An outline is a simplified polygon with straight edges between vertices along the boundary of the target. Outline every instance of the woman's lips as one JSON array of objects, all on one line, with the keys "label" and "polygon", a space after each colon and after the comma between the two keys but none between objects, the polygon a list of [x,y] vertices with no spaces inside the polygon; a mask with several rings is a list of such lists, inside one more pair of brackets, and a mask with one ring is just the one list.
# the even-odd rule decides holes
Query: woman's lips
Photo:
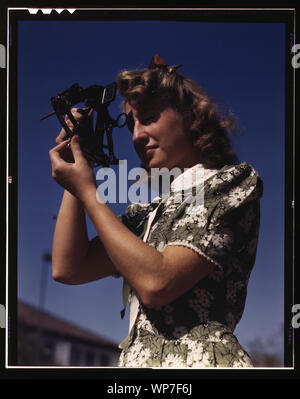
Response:
[{"label": "woman's lips", "polygon": [[154,149],[150,149],[146,150],[146,154],[145,152],[147,159],[149,157],[154,153],[155,149],[153,148]]},{"label": "woman's lips", "polygon": [[157,147],[155,146],[151,147],[147,147],[146,146],[145,151],[146,149],[145,154],[147,158],[151,156],[151,154],[152,156],[154,152]]}]

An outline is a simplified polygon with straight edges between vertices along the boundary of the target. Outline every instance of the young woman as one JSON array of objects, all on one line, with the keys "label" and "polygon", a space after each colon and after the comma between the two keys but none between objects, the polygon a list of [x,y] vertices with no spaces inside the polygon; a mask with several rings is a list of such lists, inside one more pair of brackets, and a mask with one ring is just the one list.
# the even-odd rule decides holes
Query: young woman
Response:
[{"label": "young woman", "polygon": [[[134,146],[144,166],[150,174],[152,168],[179,168],[181,174],[173,180],[167,200],[130,204],[122,218],[115,216],[108,206],[97,199],[97,188],[93,170],[83,155],[77,137],[73,137],[69,147],[62,130],[57,140],[58,145],[50,151],[53,177],[65,190],[56,225],[53,246],[53,279],[68,284],[81,284],[109,276],[122,276],[124,280],[124,293],[129,293],[130,313],[129,336],[119,345],[122,349],[119,366],[131,367],[252,367],[251,359],[240,345],[233,332],[243,313],[250,274],[254,265],[259,229],[259,200],[262,193],[262,182],[255,170],[245,162],[239,164],[231,148],[229,133],[232,121],[221,117],[210,99],[199,86],[176,71],[177,67],[170,67],[158,56],[154,56],[148,70],[124,71],[118,77],[118,88],[124,99],[124,107]],[[176,200],[183,190],[191,192],[203,193],[203,201]],[[98,237],[89,242],[85,220],[85,211],[98,231]],[[83,115],[75,108],[72,112],[78,121]]]}]

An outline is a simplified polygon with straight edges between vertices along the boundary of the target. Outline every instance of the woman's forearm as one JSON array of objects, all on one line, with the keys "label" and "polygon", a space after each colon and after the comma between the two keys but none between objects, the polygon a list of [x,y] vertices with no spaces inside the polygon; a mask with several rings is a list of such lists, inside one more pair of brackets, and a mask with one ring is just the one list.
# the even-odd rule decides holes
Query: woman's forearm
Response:
[{"label": "woman's forearm", "polygon": [[122,274],[139,295],[141,299],[147,302],[147,295],[153,292],[153,285],[156,285],[160,279],[160,275],[164,273],[163,262],[163,255],[158,251],[145,243],[122,224],[106,204],[99,203],[96,198],[96,191],[86,195],[83,202],[87,212],[94,225],[105,248],[108,255],[118,271]]},{"label": "woman's forearm", "polygon": [[81,202],[66,190],[65,190],[62,201],[57,220],[54,234],[52,256],[52,271],[54,279],[59,279],[60,275],[71,279],[71,276],[77,273],[77,271],[82,265],[83,260],[86,255],[88,249],[89,243],[86,225],[85,212]]}]

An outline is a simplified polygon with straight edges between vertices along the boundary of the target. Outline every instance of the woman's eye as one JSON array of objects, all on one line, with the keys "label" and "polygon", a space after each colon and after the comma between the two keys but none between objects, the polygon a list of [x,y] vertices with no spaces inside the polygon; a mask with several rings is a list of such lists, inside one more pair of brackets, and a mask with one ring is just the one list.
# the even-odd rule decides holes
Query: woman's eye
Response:
[{"label": "woman's eye", "polygon": [[156,118],[155,120],[155,117],[151,116],[150,117],[144,118],[141,120],[141,123],[144,125],[148,125],[154,122],[155,122]]},{"label": "woman's eye", "polygon": [[158,112],[153,112],[146,115],[143,115],[139,117],[140,122],[144,125],[148,125],[155,122],[159,119],[160,115],[160,113]]},{"label": "woman's eye", "polygon": [[[151,114],[138,116],[138,119],[140,123],[146,126],[151,124],[152,123],[156,122],[159,118],[160,117],[160,113],[155,113]],[[133,133],[135,124],[135,122],[132,111],[130,111],[127,115],[126,120],[126,124],[131,133]]]}]

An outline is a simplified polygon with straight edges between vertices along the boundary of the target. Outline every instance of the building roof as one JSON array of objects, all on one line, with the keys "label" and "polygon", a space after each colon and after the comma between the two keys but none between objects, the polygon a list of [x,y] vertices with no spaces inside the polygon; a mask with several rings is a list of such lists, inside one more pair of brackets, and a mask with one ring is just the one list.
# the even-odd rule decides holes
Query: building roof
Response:
[{"label": "building roof", "polygon": [[23,324],[35,328],[43,328],[45,331],[63,336],[67,338],[77,339],[92,344],[110,349],[119,350],[117,344],[95,333],[91,332],[65,320],[48,312],[42,311],[38,308],[32,305],[19,301],[18,304],[18,321],[19,325]]}]

